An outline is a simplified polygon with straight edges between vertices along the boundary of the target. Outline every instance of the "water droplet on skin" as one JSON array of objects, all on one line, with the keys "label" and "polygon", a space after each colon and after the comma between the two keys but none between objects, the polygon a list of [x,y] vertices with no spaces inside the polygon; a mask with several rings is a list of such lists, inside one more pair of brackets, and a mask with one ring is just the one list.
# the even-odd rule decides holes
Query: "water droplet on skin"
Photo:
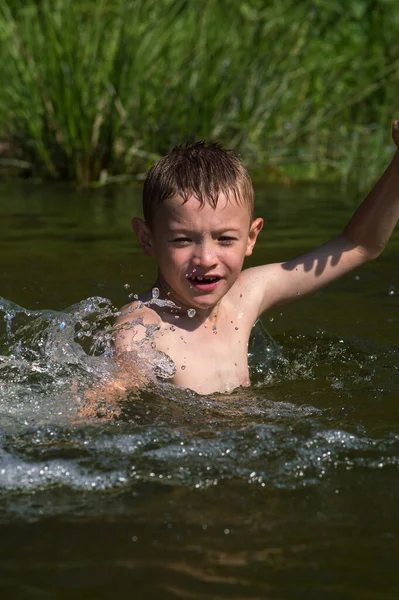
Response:
[{"label": "water droplet on skin", "polygon": [[126,283],[125,285],[124,283],[124,287],[126,290],[130,288],[130,284]]},{"label": "water droplet on skin", "polygon": [[136,294],[133,295],[134,300],[138,300],[139,298],[140,297]]},{"label": "water droplet on skin", "polygon": [[181,368],[183,370],[185,370],[186,366],[185,368],[185,365],[182,365]]},{"label": "water droplet on skin", "polygon": [[240,294],[240,298],[244,297],[242,296],[244,295]]},{"label": "water droplet on skin", "polygon": [[170,329],[171,331],[175,331],[176,327],[175,329],[175,326],[171,325]]},{"label": "water droplet on skin", "polygon": [[235,330],[238,331],[238,327],[235,327]]},{"label": "water droplet on skin", "polygon": [[159,298],[160,291],[159,290],[157,287],[154,287],[152,290],[152,298],[155,299]]},{"label": "water droplet on skin", "polygon": [[152,341],[151,346],[154,350],[156,348],[156,344],[153,342]]},{"label": "water droplet on skin", "polygon": [[212,327],[213,334],[217,334],[217,328],[215,323]]},{"label": "water droplet on skin", "polygon": [[195,309],[188,309],[187,313],[188,317],[192,318],[194,317],[196,313]]},{"label": "water droplet on skin", "polygon": [[299,290],[298,292],[297,290],[296,295],[299,296],[300,294]]}]

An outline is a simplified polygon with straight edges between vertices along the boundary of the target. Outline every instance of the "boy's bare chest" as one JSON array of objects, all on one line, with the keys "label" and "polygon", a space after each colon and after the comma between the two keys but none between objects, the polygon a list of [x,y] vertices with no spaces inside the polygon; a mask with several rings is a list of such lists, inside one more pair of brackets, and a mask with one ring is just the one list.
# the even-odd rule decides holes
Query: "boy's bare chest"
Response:
[{"label": "boy's bare chest", "polygon": [[244,385],[249,385],[249,380],[247,358],[249,332],[244,331],[237,323],[231,322],[221,326],[201,325],[197,328],[190,330],[167,324],[162,327],[156,337],[156,348],[168,355],[176,365],[176,372],[172,382],[183,387],[187,387],[203,394],[230,391],[235,388]]}]

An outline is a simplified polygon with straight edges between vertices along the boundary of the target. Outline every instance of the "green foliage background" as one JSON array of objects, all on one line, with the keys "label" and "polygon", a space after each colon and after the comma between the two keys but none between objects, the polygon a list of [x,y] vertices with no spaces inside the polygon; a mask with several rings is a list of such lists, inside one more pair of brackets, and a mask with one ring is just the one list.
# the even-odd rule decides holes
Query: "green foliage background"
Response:
[{"label": "green foliage background", "polygon": [[340,178],[344,183],[351,179],[365,186],[379,174],[393,150],[390,134],[391,121],[399,114],[396,97],[399,77],[399,0],[176,0],[24,0],[3,0],[0,6],[0,134],[12,141],[15,157],[29,164],[34,175],[88,184],[118,180],[143,172],[154,159],[175,145],[193,139],[213,139],[241,152],[246,164],[268,177],[301,179]]}]

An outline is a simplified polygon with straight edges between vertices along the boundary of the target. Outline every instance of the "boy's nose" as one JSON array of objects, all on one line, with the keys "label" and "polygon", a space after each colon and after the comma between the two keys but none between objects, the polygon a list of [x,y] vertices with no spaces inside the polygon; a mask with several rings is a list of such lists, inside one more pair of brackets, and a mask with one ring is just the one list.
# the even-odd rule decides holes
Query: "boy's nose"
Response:
[{"label": "boy's nose", "polygon": [[206,244],[196,247],[196,252],[194,257],[194,261],[195,265],[208,268],[215,266],[217,262],[214,250],[211,245]]}]

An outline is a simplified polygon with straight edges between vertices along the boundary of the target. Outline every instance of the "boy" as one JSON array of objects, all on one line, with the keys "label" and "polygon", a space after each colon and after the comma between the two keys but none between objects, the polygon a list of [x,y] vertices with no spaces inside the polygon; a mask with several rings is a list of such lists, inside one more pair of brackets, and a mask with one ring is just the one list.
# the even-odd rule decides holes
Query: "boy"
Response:
[{"label": "boy", "polygon": [[[323,245],[294,260],[242,270],[244,258],[251,254],[264,221],[253,216],[253,189],[249,175],[237,157],[215,145],[198,143],[175,149],[151,168],[145,182],[143,194],[144,221],[134,217],[133,228],[145,253],[155,257],[158,265],[158,278],[153,289],[137,297],[136,301],[123,308],[117,322],[115,341],[116,356],[125,366],[125,374],[115,386],[121,390],[144,384],[145,373],[153,373],[175,384],[202,394],[229,392],[235,388],[249,385],[247,354],[249,338],[254,323],[268,309],[303,297],[378,256],[388,240],[399,218],[399,151],[395,154],[388,168],[340,235]],[[399,121],[395,121],[392,131],[394,141],[399,147]]]}]

